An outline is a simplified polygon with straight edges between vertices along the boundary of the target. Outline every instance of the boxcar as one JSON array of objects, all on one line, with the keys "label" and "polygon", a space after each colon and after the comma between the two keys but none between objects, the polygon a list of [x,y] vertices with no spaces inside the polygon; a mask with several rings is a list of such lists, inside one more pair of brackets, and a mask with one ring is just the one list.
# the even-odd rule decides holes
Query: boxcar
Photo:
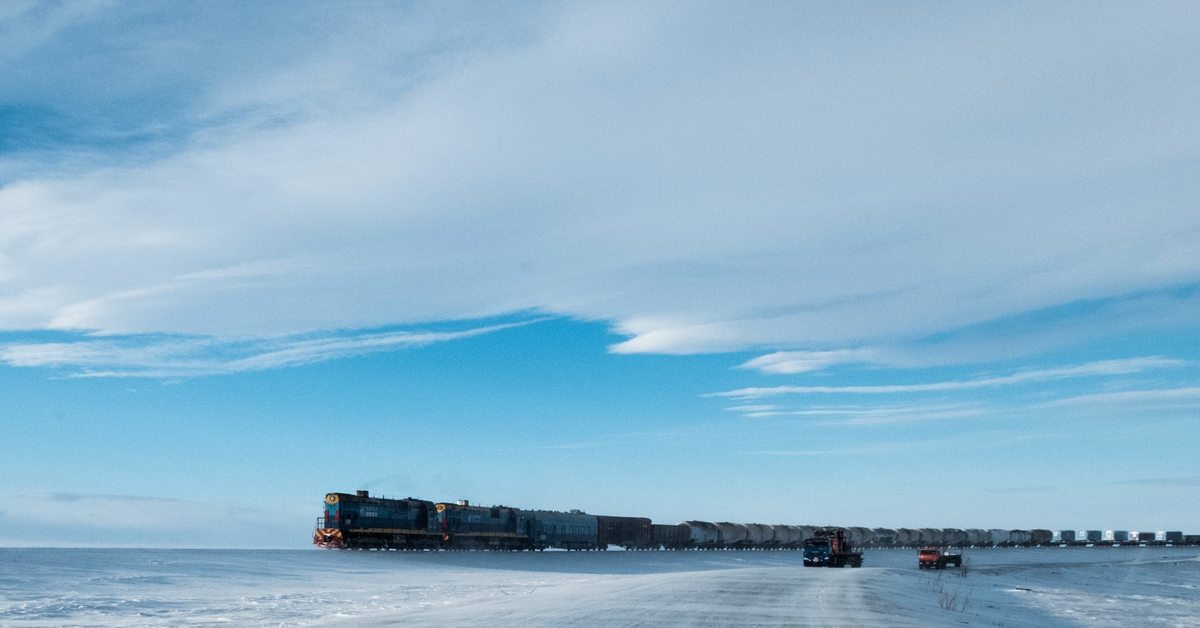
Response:
[{"label": "boxcar", "polygon": [[684,524],[669,525],[665,524],[651,524],[651,537],[653,546],[668,549],[684,549],[690,546],[692,542],[691,535],[691,528]]},{"label": "boxcar", "polygon": [[639,517],[620,517],[596,515],[598,530],[598,545],[600,549],[605,549],[611,545],[619,546],[628,549],[649,549],[654,542],[652,534],[652,519]]}]

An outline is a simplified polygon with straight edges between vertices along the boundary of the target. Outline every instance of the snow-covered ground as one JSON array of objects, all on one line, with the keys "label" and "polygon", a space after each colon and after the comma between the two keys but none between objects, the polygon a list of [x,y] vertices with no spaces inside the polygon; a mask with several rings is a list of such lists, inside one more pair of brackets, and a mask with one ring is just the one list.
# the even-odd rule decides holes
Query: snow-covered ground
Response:
[{"label": "snow-covered ground", "polygon": [[0,626],[49,625],[332,625],[540,625],[544,626],[729,625],[792,626],[1200,626],[1200,549],[1192,548],[968,549],[966,573],[918,571],[915,550],[869,550],[863,569],[805,569],[797,552],[426,553],[87,549],[0,549]]}]

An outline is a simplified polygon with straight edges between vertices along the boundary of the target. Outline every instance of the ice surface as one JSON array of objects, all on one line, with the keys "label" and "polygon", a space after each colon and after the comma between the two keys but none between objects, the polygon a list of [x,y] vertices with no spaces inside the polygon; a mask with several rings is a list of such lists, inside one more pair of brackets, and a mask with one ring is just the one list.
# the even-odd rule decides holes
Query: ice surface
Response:
[{"label": "ice surface", "polygon": [[0,549],[0,626],[119,625],[454,625],[633,626],[639,625],[884,626],[972,625],[977,626],[1200,626],[1200,548],[966,549],[967,573],[918,571],[915,550],[867,550],[864,569],[804,569],[798,552],[647,552],[443,553],[85,549]]}]

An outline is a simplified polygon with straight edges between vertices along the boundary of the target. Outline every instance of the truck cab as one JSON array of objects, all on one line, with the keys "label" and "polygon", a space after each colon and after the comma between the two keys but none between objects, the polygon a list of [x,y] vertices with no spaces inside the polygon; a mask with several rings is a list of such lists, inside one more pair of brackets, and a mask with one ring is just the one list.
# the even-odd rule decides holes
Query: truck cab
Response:
[{"label": "truck cab", "polygon": [[844,531],[839,529],[816,530],[813,537],[804,540],[803,551],[803,562],[806,567],[862,567],[862,552],[854,550],[849,542],[845,537]]},{"label": "truck cab", "polygon": [[961,567],[962,563],[962,554],[961,550],[952,550],[944,548],[930,547],[924,547],[918,549],[918,565],[919,569],[945,569],[948,565],[952,565],[956,567]]}]

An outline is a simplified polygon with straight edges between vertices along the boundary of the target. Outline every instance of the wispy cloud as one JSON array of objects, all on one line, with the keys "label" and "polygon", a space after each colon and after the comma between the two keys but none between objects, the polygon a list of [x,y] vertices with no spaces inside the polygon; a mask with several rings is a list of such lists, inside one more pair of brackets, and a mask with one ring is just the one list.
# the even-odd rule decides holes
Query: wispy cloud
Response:
[{"label": "wispy cloud", "polygon": [[768,374],[796,374],[816,371],[840,364],[867,362],[874,358],[874,352],[866,349],[848,349],[844,350],[818,351],[787,351],[770,353],[750,360],[741,364],[739,368],[756,370]]},{"label": "wispy cloud", "polygon": [[1072,396],[1047,402],[1042,406],[1049,407],[1125,404],[1132,404],[1151,405],[1165,403],[1200,403],[1200,387],[1180,387],[1174,388],[1130,390]]},{"label": "wispy cloud", "polygon": [[211,338],[153,339],[134,338],[93,340],[63,343],[59,342],[12,344],[0,346],[0,362],[16,367],[64,367],[77,370],[70,377],[132,377],[169,378],[238,373],[309,364],[356,355],[404,349],[469,338],[533,324],[545,319],[484,326],[454,331],[405,331],[255,339],[235,341]]},{"label": "wispy cloud", "polygon": [[923,440],[925,441],[907,441],[883,442],[860,446],[848,447],[834,447],[823,449],[784,449],[751,451],[745,452],[749,455],[779,457],[812,457],[835,456],[872,456],[907,451],[936,444],[938,441]]},{"label": "wispy cloud", "polygon": [[754,413],[770,413],[782,409],[782,406],[775,404],[745,404],[726,407],[726,411],[745,414]]},{"label": "wispy cloud", "polygon": [[855,425],[878,425],[967,418],[985,415],[988,411],[985,407],[975,404],[943,404],[939,405],[927,405],[851,406],[825,406],[791,410],[777,408],[770,410],[744,412],[746,418],[802,417],[828,420],[824,424]]},{"label": "wispy cloud", "polygon": [[868,395],[958,391],[991,388],[1086,377],[1124,375],[1185,365],[1186,361],[1161,357],[1140,357],[1136,358],[1097,361],[1080,365],[1022,371],[1002,376],[982,377],[975,379],[909,384],[859,386],[794,386],[752,387],[707,394],[710,397],[749,399],[787,395],[826,394],[859,394]]},{"label": "wispy cloud", "polygon": [[1133,485],[1144,486],[1162,486],[1185,487],[1200,487],[1200,476],[1177,476],[1175,477],[1141,478],[1135,478],[1123,480],[1116,480],[1112,482],[1115,484]]}]

